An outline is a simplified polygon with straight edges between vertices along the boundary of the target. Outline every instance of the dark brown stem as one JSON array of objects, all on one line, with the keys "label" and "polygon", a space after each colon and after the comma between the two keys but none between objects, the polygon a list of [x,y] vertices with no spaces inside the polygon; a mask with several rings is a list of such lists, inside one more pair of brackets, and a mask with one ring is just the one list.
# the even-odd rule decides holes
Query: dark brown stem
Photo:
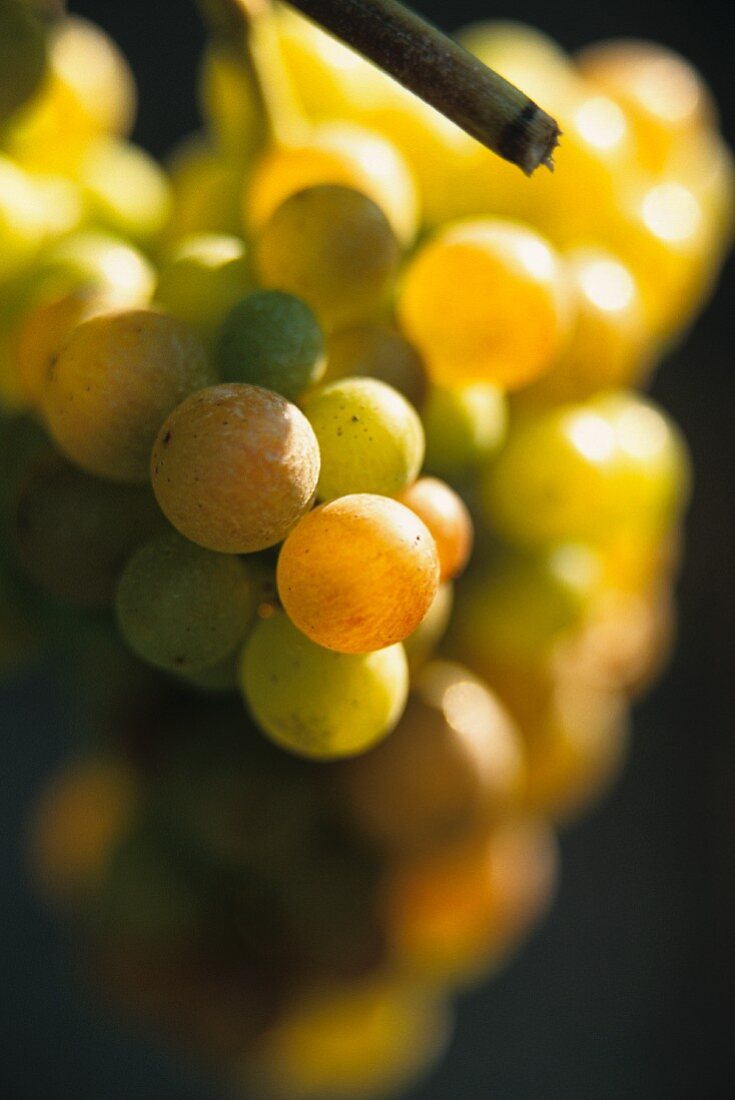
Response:
[{"label": "dark brown stem", "polygon": [[433,26],[395,0],[288,0],[294,7],[377,65],[401,84],[430,104],[483,144],[530,175],[541,163],[553,168],[552,156],[561,131],[555,121],[523,93]]}]

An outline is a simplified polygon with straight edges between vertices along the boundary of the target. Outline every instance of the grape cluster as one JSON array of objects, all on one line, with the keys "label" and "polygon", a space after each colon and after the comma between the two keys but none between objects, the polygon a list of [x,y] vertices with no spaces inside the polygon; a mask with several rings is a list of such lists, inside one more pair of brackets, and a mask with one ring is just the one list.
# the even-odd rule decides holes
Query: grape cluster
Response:
[{"label": "grape cluster", "polygon": [[557,868],[555,830],[604,792],[625,759],[630,702],[653,681],[671,645],[681,524],[691,480],[686,444],[667,415],[640,391],[713,287],[732,227],[733,168],[704,82],[685,61],[655,44],[619,41],[592,46],[573,61],[543,35],[519,24],[483,23],[459,34],[466,47],[552,110],[565,132],[554,175],[521,176],[360,58],[287,8],[275,7],[249,53],[214,39],[204,58],[200,83],[205,128],[181,144],[165,172],[128,140],[136,99],[129,67],[101,29],[68,16],[46,30],[21,0],[1,0],[0,59],[14,34],[23,81],[0,79],[0,670],[52,651],[85,703],[78,752],[38,799],[30,830],[30,861],[41,891],[79,926],[94,978],[125,1008],[211,1058],[259,1095],[307,1100],[379,1094],[407,1083],[437,1055],[449,1032],[448,995],[502,963],[552,899]]}]

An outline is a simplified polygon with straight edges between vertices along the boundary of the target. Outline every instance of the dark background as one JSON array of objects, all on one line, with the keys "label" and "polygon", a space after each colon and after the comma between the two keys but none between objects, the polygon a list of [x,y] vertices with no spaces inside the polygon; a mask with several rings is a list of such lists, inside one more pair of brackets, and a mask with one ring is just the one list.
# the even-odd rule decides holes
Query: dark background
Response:
[{"label": "dark background", "polygon": [[[655,397],[682,425],[693,451],[697,484],[689,522],[688,556],[680,588],[682,641],[664,682],[636,711],[634,749],[626,774],[607,802],[563,839],[562,890],[552,914],[511,967],[489,986],[463,999],[453,1049],[430,1081],[416,1090],[413,1100],[629,1100],[703,1099],[735,1096],[735,996],[735,669],[733,662],[735,507],[733,264],[729,265],[717,297],[682,348],[666,362],[654,386]],[[0,974],[0,1093],[15,1100],[132,1100],[221,1100],[226,1092],[163,1056],[154,1039],[124,1033],[78,990],[62,931],[45,916],[24,882],[19,847],[24,810],[32,793],[63,757],[70,719],[70,703],[53,683],[39,676],[2,690],[0,720],[4,743],[0,773],[0,872],[2,883]],[[425,0],[414,5],[448,29],[483,16],[514,18],[539,26],[571,49],[609,35],[655,38],[683,52],[705,73],[721,106],[724,129],[732,145],[735,134],[731,5],[710,0],[621,0],[605,6],[563,0],[483,5],[474,0],[442,4]],[[204,39],[191,0],[81,0],[70,7],[103,23],[131,59],[139,81],[141,109],[136,139],[159,154],[197,124],[192,75]]]}]

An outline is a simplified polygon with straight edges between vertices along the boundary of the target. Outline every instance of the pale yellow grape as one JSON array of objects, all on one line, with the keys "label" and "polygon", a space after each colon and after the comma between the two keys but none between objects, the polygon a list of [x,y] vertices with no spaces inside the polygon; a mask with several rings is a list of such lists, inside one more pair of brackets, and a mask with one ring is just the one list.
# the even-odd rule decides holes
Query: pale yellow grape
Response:
[{"label": "pale yellow grape", "polygon": [[401,326],[423,355],[430,378],[438,384],[448,387],[481,381],[512,389],[524,386],[548,369],[561,348],[569,329],[569,302],[566,272],[561,259],[546,239],[520,224],[488,219],[450,224],[432,237],[414,257],[404,276],[398,303]]},{"label": "pale yellow grape", "polygon": [[423,406],[426,397],[427,383],[424,365],[416,349],[396,330],[386,325],[376,324],[364,324],[338,330],[330,335],[327,342],[327,369],[324,381],[329,382],[345,377],[366,376],[376,378],[391,385],[419,409]]},{"label": "pale yellow grape", "polygon": [[119,237],[101,230],[82,230],[62,239],[46,249],[40,259],[37,272],[38,281],[45,294],[60,294],[82,286],[91,286],[111,295],[123,306],[143,306],[149,303],[155,288],[155,273],[151,264],[139,250]]},{"label": "pale yellow grape", "polygon": [[393,729],[404,708],[408,691],[408,672],[403,646],[393,645],[370,654],[339,654],[318,646],[297,629],[284,614],[277,613],[256,623],[245,647],[242,660],[242,683],[247,703],[255,719],[272,740],[293,753],[317,759],[331,759],[359,754],[384,737]]},{"label": "pale yellow grape", "polygon": [[202,233],[186,236],[177,241],[164,257],[159,270],[156,298],[170,313],[195,328],[210,340],[233,306],[254,287],[248,253],[244,241],[232,235]]},{"label": "pale yellow grape", "polygon": [[452,480],[466,474],[484,463],[498,451],[505,440],[508,424],[508,403],[504,392],[488,383],[477,383],[450,389],[432,386],[421,412],[426,442],[426,455],[425,464],[427,472]]},{"label": "pale yellow grape", "polygon": [[328,328],[342,327],[370,319],[386,306],[400,263],[400,247],[382,211],[371,199],[359,192],[346,187],[327,185],[310,188],[292,195],[278,208],[261,232],[256,244],[256,265],[263,287],[286,291],[304,299],[314,310],[319,320]]},{"label": "pale yellow grape", "polygon": [[396,148],[379,133],[350,123],[330,122],[314,127],[302,144],[290,146],[273,146],[265,152],[255,167],[246,187],[245,196],[246,222],[256,234],[286,198],[299,191],[319,185],[336,184],[352,188],[366,194],[382,209],[397,237],[405,245],[410,245],[418,230],[419,213],[417,189],[409,168]]},{"label": "pale yellow grape", "polygon": [[134,80],[128,64],[111,38],[100,27],[75,16],[62,19],[54,29],[49,45],[49,68],[46,78],[36,94],[16,117],[8,135],[8,144],[14,155],[29,167],[43,171],[73,171],[90,140],[106,133],[126,135],[132,128],[136,106],[136,94]]},{"label": "pale yellow grape", "polygon": [[319,473],[319,448],[312,429],[299,409],[277,393],[255,386],[233,383],[210,387],[184,401],[162,425],[152,453],[151,472],[154,491],[164,514],[183,535],[206,548],[227,553],[251,553],[274,545],[281,541],[314,500]]},{"label": "pale yellow grape", "polygon": [[0,153],[0,285],[17,276],[31,265],[45,240],[47,228],[43,202],[31,176],[7,157]]},{"label": "pale yellow grape", "polygon": [[414,631],[428,611],[438,591],[439,565],[435,542],[423,522],[405,506],[389,498],[371,494],[354,494],[326,503],[304,517],[290,534],[281,550],[277,570],[278,594],[290,619],[316,643],[343,653],[365,653],[397,643]]},{"label": "pale yellow grape", "polygon": [[375,493],[395,496],[414,482],[420,470],[424,455],[423,429],[417,413],[404,397],[387,384],[371,378],[349,378],[317,388],[304,399],[302,407],[313,428],[320,446],[321,466],[318,493],[321,500],[330,500],[352,493]]},{"label": "pale yellow grape", "polygon": [[44,396],[44,415],[56,443],[67,456],[89,473],[116,481],[134,482],[148,479],[150,451],[162,421],[186,396],[210,384],[215,379],[199,340],[183,323],[156,311],[130,309],[96,316],[76,328],[54,362]]},{"label": "pale yellow grape", "polygon": [[164,172],[150,155],[133,144],[110,138],[101,138],[92,143],[82,157],[76,178],[86,198],[92,220],[135,241],[147,242],[161,232],[170,216],[172,205],[171,190]]}]

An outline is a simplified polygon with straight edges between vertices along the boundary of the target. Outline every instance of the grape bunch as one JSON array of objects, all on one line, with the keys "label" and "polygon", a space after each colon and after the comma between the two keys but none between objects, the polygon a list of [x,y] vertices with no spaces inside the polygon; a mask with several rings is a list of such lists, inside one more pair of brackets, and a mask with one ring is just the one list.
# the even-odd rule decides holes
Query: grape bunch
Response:
[{"label": "grape bunch", "polygon": [[144,1026],[153,1025],[260,1097],[306,1100],[382,1094],[406,1085],[438,1056],[450,1032],[450,997],[503,963],[550,904],[558,871],[555,832],[604,793],[625,760],[631,704],[662,669],[675,631],[673,595],[692,471],[678,427],[642,392],[669,349],[683,337],[714,285],[732,230],[733,168],[705,82],[683,59],[652,43],[610,40],[569,59],[547,36],[517,23],[482,23],[459,33],[461,43],[556,114],[564,134],[555,171],[527,180],[364,60],[284,5],[265,9],[246,44],[214,35],[201,64],[202,125],[162,167],[129,141],[136,93],[128,65],[103,30],[71,15],[48,23],[22,0],[0,0],[0,57],[13,61],[0,86],[0,670],[9,675],[49,654],[71,682],[79,710],[73,758],[40,795],[29,826],[29,859],[40,890],[75,927],[91,979]]}]

